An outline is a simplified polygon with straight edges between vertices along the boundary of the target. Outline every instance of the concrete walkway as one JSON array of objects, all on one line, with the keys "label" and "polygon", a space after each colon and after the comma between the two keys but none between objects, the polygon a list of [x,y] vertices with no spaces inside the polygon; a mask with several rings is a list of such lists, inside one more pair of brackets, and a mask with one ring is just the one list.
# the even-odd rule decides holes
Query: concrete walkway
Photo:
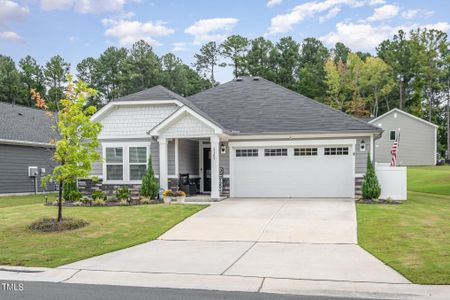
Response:
[{"label": "concrete walkway", "polygon": [[[349,295],[361,297],[403,299],[407,296],[420,298],[432,296],[439,300],[440,295],[449,295],[449,287],[426,287],[410,284],[408,280],[361,248],[357,244],[355,205],[353,199],[228,199],[214,204],[179,224],[155,241],[88,259],[43,272],[40,280],[54,281],[60,275],[60,281],[72,283],[83,283],[140,286],[269,292],[336,296]],[[11,271],[8,278],[4,278],[0,270],[0,278],[14,280],[21,277],[20,272],[15,275]],[[31,274],[27,274],[28,278],[36,278]]]}]

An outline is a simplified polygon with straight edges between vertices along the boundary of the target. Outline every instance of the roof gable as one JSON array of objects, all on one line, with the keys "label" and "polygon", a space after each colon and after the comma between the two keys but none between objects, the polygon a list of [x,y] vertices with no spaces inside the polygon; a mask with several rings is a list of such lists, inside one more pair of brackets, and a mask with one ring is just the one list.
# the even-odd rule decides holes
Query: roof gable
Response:
[{"label": "roof gable", "polygon": [[373,124],[383,118],[394,113],[400,113],[419,122],[421,122],[430,126],[432,126],[436,128],[438,128],[438,126],[432,123],[413,115],[406,112],[397,108],[395,108],[391,110],[378,117],[373,119],[368,122],[372,124]]},{"label": "roof gable", "polygon": [[361,131],[378,132],[380,129],[364,121],[355,118],[290,90],[284,87],[262,78],[244,77],[239,80],[234,80],[194,95],[187,98],[196,106],[210,116],[229,131],[242,134],[265,133],[307,132],[357,132]]}]

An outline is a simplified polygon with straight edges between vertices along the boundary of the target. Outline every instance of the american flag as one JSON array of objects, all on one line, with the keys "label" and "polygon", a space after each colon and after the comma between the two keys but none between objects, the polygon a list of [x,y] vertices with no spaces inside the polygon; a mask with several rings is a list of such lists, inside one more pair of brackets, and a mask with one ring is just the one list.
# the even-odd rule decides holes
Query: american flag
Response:
[{"label": "american flag", "polygon": [[399,143],[399,139],[400,133],[398,133],[397,132],[396,137],[391,149],[391,161],[390,165],[393,167],[397,166],[397,158]]}]

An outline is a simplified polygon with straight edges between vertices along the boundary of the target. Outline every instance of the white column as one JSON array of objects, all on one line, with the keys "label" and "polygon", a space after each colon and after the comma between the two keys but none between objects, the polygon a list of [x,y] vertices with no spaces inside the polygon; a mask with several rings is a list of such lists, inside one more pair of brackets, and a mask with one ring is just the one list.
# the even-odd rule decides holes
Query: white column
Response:
[{"label": "white column", "polygon": [[177,137],[174,142],[175,144],[175,174],[178,178],[179,174],[179,140]]},{"label": "white column", "polygon": [[211,144],[211,198],[215,199],[219,199],[220,197],[219,184],[219,166],[220,140],[218,136],[211,136],[210,140]]},{"label": "white column", "polygon": [[159,176],[160,182],[160,188],[167,189],[168,187],[168,158],[167,143],[167,139],[163,138],[159,138],[159,166],[160,172]]}]

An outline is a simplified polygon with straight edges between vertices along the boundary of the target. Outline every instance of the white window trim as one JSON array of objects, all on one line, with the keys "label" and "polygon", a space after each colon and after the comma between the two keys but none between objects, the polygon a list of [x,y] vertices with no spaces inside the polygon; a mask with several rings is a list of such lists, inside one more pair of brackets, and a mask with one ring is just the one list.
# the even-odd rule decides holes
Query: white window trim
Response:
[{"label": "white window trim", "polygon": [[[397,137],[397,133],[396,130],[390,130],[389,133],[389,141],[395,141],[396,137]],[[395,136],[394,139],[391,139],[391,133],[394,132],[395,132]]]},{"label": "white window trim", "polygon": [[[103,159],[102,174],[104,184],[141,184],[142,180],[130,180],[130,173],[129,152],[129,147],[146,147],[146,165],[148,165],[148,160],[150,153],[150,142],[109,142],[107,143],[102,143],[102,155]],[[113,148],[116,147],[123,147],[123,180],[107,180],[106,167],[106,148]]]}]

